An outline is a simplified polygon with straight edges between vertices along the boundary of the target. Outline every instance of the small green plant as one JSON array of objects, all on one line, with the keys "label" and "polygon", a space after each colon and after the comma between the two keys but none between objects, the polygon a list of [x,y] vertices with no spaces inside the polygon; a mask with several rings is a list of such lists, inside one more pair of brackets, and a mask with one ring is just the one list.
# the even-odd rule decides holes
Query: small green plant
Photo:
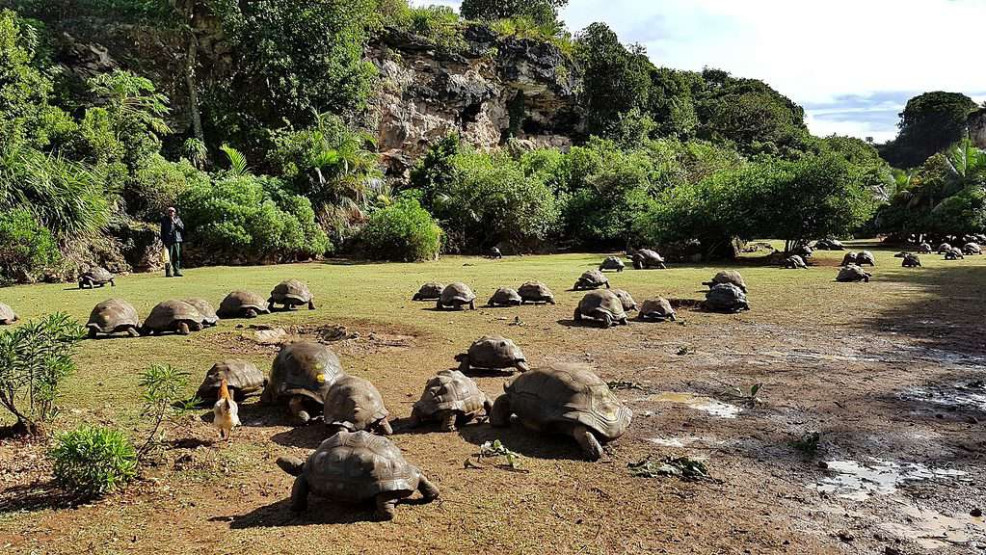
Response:
[{"label": "small green plant", "polygon": [[791,441],[790,445],[804,455],[810,457],[814,457],[818,452],[820,447],[821,437],[821,433],[816,431],[807,433],[797,439]]},{"label": "small green plant", "polygon": [[667,457],[661,461],[654,461],[649,457],[640,461],[628,463],[631,475],[635,477],[654,478],[664,476],[675,476],[687,481],[696,481],[710,478],[707,466],[704,462],[686,457]]},{"label": "small green plant", "polygon": [[120,432],[106,428],[84,425],[76,429],[57,436],[56,443],[48,454],[54,461],[54,475],[56,483],[65,490],[80,497],[88,499],[101,497],[125,485],[136,476],[138,465],[137,453],[128,438]]},{"label": "small green plant", "polygon": [[59,411],[56,403],[59,396],[59,388],[65,378],[77,369],[72,357],[76,345],[85,335],[81,325],[64,314],[57,313],[36,321],[31,321],[11,331],[0,333],[0,404],[17,419],[13,432],[20,434],[45,435],[45,426],[55,419]]},{"label": "small green plant", "polygon": [[500,442],[502,441],[498,440],[488,441],[481,445],[478,457],[480,460],[487,458],[504,457],[509,468],[513,470],[518,470],[521,466],[521,455],[509,449]]},{"label": "small green plant", "polygon": [[762,384],[758,383],[751,386],[748,392],[745,392],[738,387],[733,387],[722,394],[723,397],[730,401],[744,405],[750,408],[754,408],[765,403],[758,394],[762,391]]},{"label": "small green plant", "polygon": [[637,390],[642,391],[646,388],[640,383],[621,380],[617,381],[611,381],[607,383],[607,384],[610,389],[615,391],[620,390]]},{"label": "small green plant", "polygon": [[155,364],[141,373],[140,386],[143,390],[142,398],[144,402],[142,415],[151,425],[147,438],[137,452],[138,458],[142,458],[165,439],[165,431],[160,428],[164,423],[186,412],[200,403],[197,398],[187,399],[185,391],[187,387],[189,373],[180,370],[168,365]]}]

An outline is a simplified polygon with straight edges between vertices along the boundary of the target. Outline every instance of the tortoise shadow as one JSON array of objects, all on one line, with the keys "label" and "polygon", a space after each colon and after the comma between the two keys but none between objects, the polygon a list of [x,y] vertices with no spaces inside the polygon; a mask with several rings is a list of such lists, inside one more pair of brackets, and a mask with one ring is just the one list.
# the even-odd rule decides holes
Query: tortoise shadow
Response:
[{"label": "tortoise shadow", "polygon": [[[339,503],[330,500],[312,496],[309,501],[309,509],[298,514],[290,509],[290,500],[286,498],[268,505],[259,507],[245,514],[210,517],[209,522],[229,522],[229,529],[238,530],[257,528],[274,528],[331,524],[352,524],[362,522],[376,522],[371,504],[355,505]],[[399,505],[408,504],[402,500]]]},{"label": "tortoise shadow", "polygon": [[[300,425],[300,422],[293,418],[287,406],[278,404],[262,404],[259,399],[255,402],[239,402],[239,416],[242,427],[292,427]],[[210,423],[213,419],[211,409],[207,415],[203,415],[203,421],[208,416]]]},{"label": "tortoise shadow", "polygon": [[[604,329],[601,323],[590,319],[584,319],[580,321],[577,321],[573,319],[562,319],[557,321],[557,324],[565,327],[574,328],[589,328]],[[613,327],[619,327],[614,325]]]},{"label": "tortoise shadow", "polygon": [[499,440],[507,448],[525,457],[547,460],[584,460],[583,452],[573,438],[561,435],[542,433],[529,430],[516,423],[512,423],[509,427],[495,428],[487,424],[475,424],[459,427],[457,433],[461,438],[469,443],[479,447],[488,442]]},{"label": "tortoise shadow", "polygon": [[286,431],[280,432],[271,436],[271,441],[279,445],[287,447],[296,447],[308,449],[316,449],[326,439],[332,435],[332,434],[322,421],[318,420],[305,425],[298,426]]}]

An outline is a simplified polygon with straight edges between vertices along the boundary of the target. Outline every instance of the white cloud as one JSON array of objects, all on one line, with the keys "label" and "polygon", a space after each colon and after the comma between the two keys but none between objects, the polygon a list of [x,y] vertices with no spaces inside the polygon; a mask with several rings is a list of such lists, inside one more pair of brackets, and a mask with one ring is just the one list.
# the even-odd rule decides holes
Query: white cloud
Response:
[{"label": "white cloud", "polygon": [[[761,79],[801,104],[838,106],[840,96],[868,97],[890,92],[913,94],[936,89],[979,95],[986,93],[986,75],[977,60],[986,43],[982,29],[986,21],[986,0],[571,0],[562,17],[574,32],[597,20],[607,22],[624,41],[644,44],[656,65],[697,71],[706,66],[724,69],[738,76]],[[853,136],[869,129],[873,136],[894,132],[895,117],[887,116],[881,122],[832,123],[815,112],[809,122],[815,134],[826,134],[833,129],[853,130]],[[430,0],[415,0],[415,4],[431,4]]]}]

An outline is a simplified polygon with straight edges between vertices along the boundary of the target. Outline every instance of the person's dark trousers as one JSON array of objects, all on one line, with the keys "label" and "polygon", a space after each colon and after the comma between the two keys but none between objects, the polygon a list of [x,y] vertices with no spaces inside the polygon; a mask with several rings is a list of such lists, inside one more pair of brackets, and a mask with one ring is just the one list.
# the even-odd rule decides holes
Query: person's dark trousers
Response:
[{"label": "person's dark trousers", "polygon": [[[182,276],[181,271],[181,243],[173,243],[167,246],[170,263],[170,267],[173,271],[175,276]],[[170,273],[166,271],[166,276]]]}]

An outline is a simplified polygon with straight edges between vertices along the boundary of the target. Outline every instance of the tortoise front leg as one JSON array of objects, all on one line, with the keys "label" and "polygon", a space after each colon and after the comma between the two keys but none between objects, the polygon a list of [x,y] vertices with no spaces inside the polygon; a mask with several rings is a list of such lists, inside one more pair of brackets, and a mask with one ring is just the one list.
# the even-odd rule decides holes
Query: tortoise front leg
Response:
[{"label": "tortoise front leg", "polygon": [[420,476],[419,481],[418,490],[426,501],[432,501],[440,497],[440,493],[437,487],[424,476]]},{"label": "tortoise front leg", "polygon": [[308,423],[311,419],[311,417],[305,409],[304,404],[304,396],[296,395],[289,400],[289,409],[292,415],[299,419],[304,423]]},{"label": "tortoise front leg", "polygon": [[456,413],[451,410],[446,410],[441,412],[439,416],[440,422],[440,429],[444,432],[452,432],[456,431]]},{"label": "tortoise front leg", "polygon": [[476,310],[475,305],[475,301],[470,301],[469,304],[470,310]]},{"label": "tortoise front leg", "polygon": [[493,410],[493,404],[488,398],[484,403],[484,409],[487,420],[489,420],[491,417]]},{"label": "tortoise front leg", "polygon": [[290,501],[290,509],[295,512],[302,512],[306,510],[308,506],[309,485],[304,475],[299,475],[293,484]]},{"label": "tortoise front leg", "polygon": [[393,520],[395,516],[395,511],[399,498],[395,497],[388,493],[382,493],[377,495],[375,499],[376,503],[376,515],[379,520],[388,521]]},{"label": "tortoise front leg", "polygon": [[409,428],[417,428],[422,424],[422,420],[420,412],[418,408],[414,407],[410,416],[407,426]]},{"label": "tortoise front leg", "polygon": [[189,326],[187,322],[180,322],[177,327],[177,333],[180,335],[189,335],[190,331]]},{"label": "tortoise front leg", "polygon": [[593,461],[599,460],[603,454],[603,450],[601,444],[587,427],[583,425],[575,425],[572,429],[572,435],[576,441],[580,446],[588,458]]},{"label": "tortoise front leg", "polygon": [[313,300],[310,300],[308,303],[308,309],[311,310],[315,310],[316,308],[315,304],[314,304]]},{"label": "tortoise front leg", "polygon": [[389,436],[393,434],[393,429],[391,425],[388,420],[385,418],[378,422],[377,427],[379,431],[382,435]]},{"label": "tortoise front leg", "polygon": [[507,395],[501,395],[494,403],[490,412],[489,415],[490,424],[494,427],[505,427],[509,426],[512,412],[510,405],[510,401]]}]

